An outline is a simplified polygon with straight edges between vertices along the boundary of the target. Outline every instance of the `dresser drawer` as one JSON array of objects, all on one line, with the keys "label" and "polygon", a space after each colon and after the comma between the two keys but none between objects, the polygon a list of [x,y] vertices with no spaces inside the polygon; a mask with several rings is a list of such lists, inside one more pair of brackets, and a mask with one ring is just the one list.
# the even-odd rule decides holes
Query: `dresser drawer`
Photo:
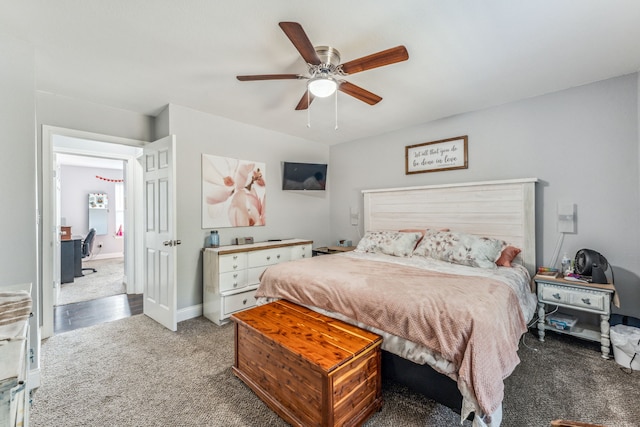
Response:
[{"label": "dresser drawer", "polygon": [[219,255],[218,260],[219,272],[222,273],[231,271],[235,271],[245,269],[247,265],[247,253],[234,253],[232,254]]},{"label": "dresser drawer", "polygon": [[540,299],[546,302],[554,303],[571,304],[573,294],[569,289],[556,287],[552,285],[546,284],[539,284],[539,295]]},{"label": "dresser drawer", "polygon": [[255,296],[256,290],[254,289],[252,290],[232,295],[224,296],[222,297],[223,313],[224,316],[227,316],[232,313],[249,308],[256,306],[256,301]]},{"label": "dresser drawer", "polygon": [[259,284],[261,274],[265,271],[268,266],[259,266],[261,267],[257,267],[251,268],[247,270],[248,274],[248,281],[247,279],[248,284],[254,285],[255,284]]},{"label": "dresser drawer", "polygon": [[291,259],[291,249],[288,247],[280,247],[282,248],[277,248],[254,251],[248,253],[248,264],[249,268],[264,266],[274,265],[281,262],[288,261]]},{"label": "dresser drawer", "polygon": [[300,245],[292,246],[291,249],[291,260],[295,260],[305,258],[310,258],[312,255],[312,245],[310,244],[306,244],[304,245]]},{"label": "dresser drawer", "polygon": [[243,270],[235,271],[230,271],[225,273],[221,273],[219,277],[219,284],[221,292],[232,290],[244,287],[248,285],[247,276],[247,269]]}]

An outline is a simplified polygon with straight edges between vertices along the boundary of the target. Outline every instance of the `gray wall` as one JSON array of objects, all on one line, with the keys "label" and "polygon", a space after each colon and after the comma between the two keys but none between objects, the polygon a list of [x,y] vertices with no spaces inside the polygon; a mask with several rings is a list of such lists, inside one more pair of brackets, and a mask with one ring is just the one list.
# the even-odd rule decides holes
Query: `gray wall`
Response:
[{"label": "gray wall", "polygon": [[[638,75],[633,74],[480,111],[459,115],[369,139],[332,146],[330,162],[331,216],[331,237],[358,240],[358,233],[349,225],[348,206],[358,206],[362,213],[362,189],[536,177],[542,181],[537,185],[537,257],[539,266],[549,263],[558,239],[556,215],[557,203],[563,201],[575,203],[577,207],[577,233],[566,235],[560,254],[567,252],[571,256],[581,248],[593,248],[603,253],[614,267],[616,284],[622,303],[618,313],[640,317],[640,222],[638,112]],[[404,146],[453,137],[469,135],[469,169],[404,175]]]},{"label": "gray wall", "polygon": [[[109,179],[117,180],[123,178],[123,171],[119,170],[77,166],[63,165],[60,168],[60,215],[65,221],[65,225],[72,227],[72,235],[84,238],[89,230],[88,193],[102,193],[108,195],[108,229],[106,235],[96,235],[93,250],[93,257],[108,256],[123,256],[124,242],[122,237],[115,238],[115,233],[117,232],[115,198],[115,182],[97,179],[96,175]],[[102,248],[98,248],[98,243],[102,243]]]},{"label": "gray wall", "polygon": [[[0,220],[2,227],[2,245],[0,245],[0,286],[27,283],[31,283],[34,305],[38,300],[38,243],[36,229],[37,225],[35,160],[36,154],[34,82],[35,78],[34,51],[30,46],[12,38],[0,34],[0,102],[0,127],[3,133],[1,146],[4,161],[0,170]],[[39,321],[38,312],[34,309],[35,316],[31,320],[31,347],[37,349],[37,326]],[[37,367],[37,363],[32,363],[32,367]]]},{"label": "gray wall", "polygon": [[313,240],[316,247],[328,243],[326,236],[329,229],[329,192],[317,192],[313,194],[281,191],[282,180],[281,161],[327,162],[329,157],[329,147],[323,144],[316,143],[221,118],[176,105],[169,105],[169,132],[176,135],[177,193],[177,238],[183,242],[178,248],[178,309],[189,307],[202,302],[202,278],[201,249],[211,229],[201,229],[201,154],[207,154],[266,163],[266,204],[267,210],[266,227],[219,228],[221,244],[229,244],[232,238],[252,236],[256,242],[269,239],[304,238]]}]

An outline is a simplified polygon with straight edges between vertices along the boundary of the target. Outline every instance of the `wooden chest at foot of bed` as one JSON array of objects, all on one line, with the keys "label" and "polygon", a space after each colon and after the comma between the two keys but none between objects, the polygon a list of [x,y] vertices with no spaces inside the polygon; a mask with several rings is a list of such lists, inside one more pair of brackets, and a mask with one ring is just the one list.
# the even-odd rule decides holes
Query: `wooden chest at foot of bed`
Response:
[{"label": "wooden chest at foot of bed", "polygon": [[377,335],[286,301],[278,301],[232,315],[235,326],[235,362],[232,371],[253,390],[267,405],[285,420],[295,426],[359,426],[382,406],[381,383],[381,337]]}]

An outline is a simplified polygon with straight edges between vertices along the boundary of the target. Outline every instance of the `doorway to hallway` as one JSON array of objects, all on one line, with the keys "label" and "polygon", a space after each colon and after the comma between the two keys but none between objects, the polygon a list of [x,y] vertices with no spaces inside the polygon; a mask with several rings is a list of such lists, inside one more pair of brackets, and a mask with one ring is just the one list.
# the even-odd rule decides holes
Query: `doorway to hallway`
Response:
[{"label": "doorway to hallway", "polygon": [[[84,307],[88,305],[86,301],[66,300],[57,301],[61,290],[65,285],[61,284],[60,275],[60,237],[59,233],[61,224],[60,209],[60,167],[57,157],[71,156],[82,159],[81,164],[96,168],[96,164],[109,161],[119,163],[123,173],[124,208],[121,214],[125,232],[120,235],[113,228],[99,236],[94,245],[100,240],[100,247],[94,247],[94,253],[100,255],[88,258],[96,261],[117,256],[121,258],[123,292],[124,300],[128,300],[127,295],[142,294],[142,273],[137,265],[142,266],[141,262],[135,263],[136,259],[142,259],[141,244],[141,235],[143,227],[139,225],[144,223],[141,206],[142,192],[141,167],[138,160],[142,152],[143,142],[67,129],[43,126],[43,176],[53,176],[53,183],[43,182],[43,283],[42,302],[43,318],[42,339],[54,334],[54,320],[62,312],[57,308],[83,302]],[[71,235],[78,238],[84,238],[87,231],[86,217],[88,216],[87,194],[83,194],[82,220],[77,218],[69,221],[84,225],[74,230],[72,225]],[[112,306],[115,316],[127,304],[106,304],[102,302],[92,308],[101,312],[100,304],[105,307]],[[80,306],[66,307],[65,314],[78,316],[81,311]],[[98,301],[116,295],[108,295],[98,293],[90,298]],[[90,278],[91,272],[86,272],[87,277],[74,277],[74,282]],[[104,178],[105,173],[94,174],[93,179]],[[97,318],[108,319],[108,315],[103,313]],[[46,236],[50,236],[50,243],[47,242]],[[83,323],[76,321],[76,325]]]}]

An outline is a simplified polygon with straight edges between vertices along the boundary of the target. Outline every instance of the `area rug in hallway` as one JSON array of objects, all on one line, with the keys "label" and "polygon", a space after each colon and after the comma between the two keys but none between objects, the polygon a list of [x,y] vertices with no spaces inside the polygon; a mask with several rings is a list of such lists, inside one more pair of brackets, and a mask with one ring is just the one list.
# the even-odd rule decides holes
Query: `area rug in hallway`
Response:
[{"label": "area rug in hallway", "polygon": [[124,257],[84,261],[82,262],[83,268],[95,268],[97,272],[84,271],[84,276],[75,278],[74,282],[62,284],[57,305],[63,305],[121,294],[126,292],[126,288],[124,284]]}]

